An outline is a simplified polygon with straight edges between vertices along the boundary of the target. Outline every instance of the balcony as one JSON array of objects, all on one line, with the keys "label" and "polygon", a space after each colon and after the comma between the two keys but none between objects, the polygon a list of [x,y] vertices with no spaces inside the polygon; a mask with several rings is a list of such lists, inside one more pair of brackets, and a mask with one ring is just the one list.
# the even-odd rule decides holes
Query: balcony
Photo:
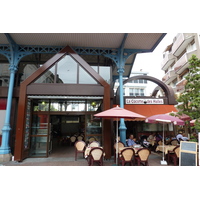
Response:
[{"label": "balcony", "polygon": [[171,71],[168,71],[162,79],[162,81],[166,84],[168,84],[176,78],[176,75],[174,70],[169,70]]},{"label": "balcony", "polygon": [[183,78],[183,79],[176,84],[176,92],[182,93],[184,90],[185,85],[187,81],[187,80]]},{"label": "balcony", "polygon": [[195,50],[188,53],[186,53],[174,64],[173,68],[174,68],[176,74],[181,74],[184,70],[188,68],[189,64],[189,62],[188,62],[191,57],[193,54],[197,55],[197,50]]},{"label": "balcony", "polygon": [[161,65],[162,70],[166,70],[175,60],[176,59],[174,55],[170,52],[171,53],[167,52],[165,53],[165,57],[162,62]]},{"label": "balcony", "polygon": [[177,35],[172,47],[172,54],[176,56],[179,56],[191,41],[194,39],[195,35],[194,33],[181,33]]}]

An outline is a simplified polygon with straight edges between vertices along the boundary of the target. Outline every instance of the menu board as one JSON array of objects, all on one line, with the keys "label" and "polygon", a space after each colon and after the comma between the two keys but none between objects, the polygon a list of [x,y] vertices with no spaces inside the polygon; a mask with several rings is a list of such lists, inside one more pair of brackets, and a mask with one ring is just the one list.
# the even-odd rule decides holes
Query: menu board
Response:
[{"label": "menu board", "polygon": [[191,142],[181,141],[180,146],[180,151],[179,162],[179,166],[197,166],[197,142]]}]

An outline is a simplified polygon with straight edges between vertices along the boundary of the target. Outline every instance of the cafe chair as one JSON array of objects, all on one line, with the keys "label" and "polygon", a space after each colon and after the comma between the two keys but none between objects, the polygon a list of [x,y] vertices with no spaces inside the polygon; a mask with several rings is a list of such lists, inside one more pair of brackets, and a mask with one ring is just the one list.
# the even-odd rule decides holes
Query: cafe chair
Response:
[{"label": "cafe chair", "polygon": [[89,166],[95,165],[94,164],[95,162],[101,166],[103,166],[103,155],[104,153],[103,148],[97,147],[95,147],[91,149],[90,153],[88,158],[89,158],[88,162]]},{"label": "cafe chair", "polygon": [[96,141],[94,141],[90,143],[89,146],[92,147],[100,147],[100,143]]},{"label": "cafe chair", "polygon": [[78,136],[77,139],[79,141],[83,141],[83,136]]},{"label": "cafe chair", "polygon": [[122,166],[125,166],[126,163],[128,163],[133,166],[134,164],[135,166],[135,152],[133,148],[129,147],[127,148],[126,148],[122,150],[119,157],[118,158],[119,164],[122,163]]},{"label": "cafe chair", "polygon": [[79,153],[83,153],[83,158],[84,156],[84,154],[86,145],[84,141],[77,141],[74,146],[75,146],[75,160],[77,160],[77,154]]},{"label": "cafe chair", "polygon": [[[114,146],[114,162],[116,162],[116,147],[117,143],[115,143]],[[118,148],[123,147],[125,147],[124,143],[119,141],[118,144]],[[118,156],[119,158],[119,154],[118,152]]]},{"label": "cafe chair", "polygon": [[150,153],[151,153],[149,149],[147,148],[141,148],[143,149],[139,149],[137,152],[137,156],[135,156],[135,160],[137,165],[140,166],[142,163],[144,166],[148,166],[149,165],[148,160]]},{"label": "cafe chair", "polygon": [[179,160],[180,146],[176,146],[172,151],[168,151],[167,157],[168,159],[168,163],[169,165],[170,161],[172,161],[176,167],[176,165],[178,165]]},{"label": "cafe chair", "polygon": [[176,146],[180,144],[179,143],[178,140],[175,139],[171,141],[171,145],[172,145]]},{"label": "cafe chair", "polygon": [[73,146],[71,145],[75,144],[77,138],[75,137],[77,136],[71,136],[70,139],[70,145]]},{"label": "cafe chair", "polygon": [[94,137],[90,137],[88,141],[90,143],[97,140],[96,139],[95,137]]}]

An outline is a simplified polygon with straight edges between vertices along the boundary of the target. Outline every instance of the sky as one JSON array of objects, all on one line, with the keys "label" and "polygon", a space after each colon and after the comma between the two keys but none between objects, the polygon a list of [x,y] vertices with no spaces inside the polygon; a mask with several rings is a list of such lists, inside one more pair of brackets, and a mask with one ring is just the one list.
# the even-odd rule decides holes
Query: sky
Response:
[{"label": "sky", "polygon": [[164,75],[164,71],[162,70],[161,69],[161,64],[163,60],[163,53],[166,47],[172,43],[173,42],[173,38],[178,34],[176,33],[167,33],[160,43],[158,45],[154,51],[150,53],[145,53],[137,54],[132,70],[135,71],[140,71],[141,68],[143,72],[144,71],[149,72],[148,76],[152,76],[161,80]]},{"label": "sky", "polygon": [[[163,53],[166,47],[172,43],[174,38],[178,33],[174,33],[170,32],[172,33],[167,33],[165,36],[158,45],[153,52],[149,53],[145,53],[137,54],[135,61],[133,65],[132,71],[140,71],[142,68],[142,71],[147,72],[148,72],[148,76],[151,76],[156,78],[160,80],[162,80],[162,79],[164,75],[165,74],[163,70],[161,70],[161,64],[163,60]],[[148,84],[146,90],[146,94],[147,96],[151,94],[155,87],[157,87],[158,86],[154,83],[150,81],[148,81]]]}]

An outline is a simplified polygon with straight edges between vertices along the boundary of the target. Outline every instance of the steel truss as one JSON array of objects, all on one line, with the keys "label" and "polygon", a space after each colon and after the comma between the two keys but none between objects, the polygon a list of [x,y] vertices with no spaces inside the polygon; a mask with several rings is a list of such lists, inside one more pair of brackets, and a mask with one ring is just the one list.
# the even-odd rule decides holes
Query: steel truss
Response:
[{"label": "steel truss", "polygon": [[[16,59],[20,60],[25,56],[33,54],[55,54],[59,52],[65,46],[46,46],[26,45],[17,45],[16,53],[18,58]],[[103,48],[83,47],[72,47],[73,50],[79,55],[102,55],[111,59],[115,62],[118,67],[119,62],[120,48]],[[7,57],[8,60],[11,61],[12,53],[11,48],[9,44],[4,44],[6,45],[1,44],[0,47],[0,54],[1,54]],[[145,52],[148,50],[136,49],[124,49],[123,55],[123,59],[125,60],[131,55],[135,53],[140,53]]]}]

